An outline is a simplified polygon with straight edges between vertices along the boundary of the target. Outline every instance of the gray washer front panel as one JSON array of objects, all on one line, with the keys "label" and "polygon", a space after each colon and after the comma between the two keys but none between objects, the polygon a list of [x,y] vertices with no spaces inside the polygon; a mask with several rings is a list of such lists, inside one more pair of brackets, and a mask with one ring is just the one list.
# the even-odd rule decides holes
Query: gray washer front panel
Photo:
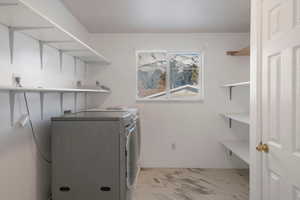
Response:
[{"label": "gray washer front panel", "polygon": [[85,112],[84,116],[80,114],[82,118],[74,118],[67,115],[60,118],[53,118],[52,123],[52,190],[53,200],[124,200],[126,195],[125,155],[125,125],[128,121],[125,113],[119,116],[108,116],[101,118],[102,113],[93,113],[94,117]]}]

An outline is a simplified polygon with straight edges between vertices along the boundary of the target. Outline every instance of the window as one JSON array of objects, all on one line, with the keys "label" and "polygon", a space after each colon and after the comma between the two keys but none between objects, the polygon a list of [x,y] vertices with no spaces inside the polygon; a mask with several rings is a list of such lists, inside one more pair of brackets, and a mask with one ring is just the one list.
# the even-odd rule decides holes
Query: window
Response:
[{"label": "window", "polygon": [[203,98],[203,54],[198,52],[183,52],[161,51],[138,51],[137,54],[137,100],[199,100]]}]

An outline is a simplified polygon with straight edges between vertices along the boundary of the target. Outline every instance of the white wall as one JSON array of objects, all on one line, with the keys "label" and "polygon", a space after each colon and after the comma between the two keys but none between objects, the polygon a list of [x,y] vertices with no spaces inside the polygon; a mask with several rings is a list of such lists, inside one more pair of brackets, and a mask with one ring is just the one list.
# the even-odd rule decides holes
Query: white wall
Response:
[{"label": "white wall", "polygon": [[[174,35],[170,34],[162,35],[143,34],[135,35],[94,35],[92,42],[112,60],[113,64],[105,68],[91,67],[88,71],[88,80],[85,80],[83,66],[78,67],[76,76],[74,73],[73,58],[68,56],[64,56],[64,65],[62,74],[59,70],[58,51],[45,47],[45,62],[44,69],[40,70],[38,42],[18,33],[16,34],[15,49],[15,61],[13,65],[9,64],[8,33],[5,27],[0,26],[0,85],[11,85],[12,72],[21,75],[23,86],[72,87],[77,80],[92,83],[98,80],[112,88],[113,92],[108,98],[95,98],[94,104],[98,104],[104,101],[103,106],[114,105],[137,105],[141,110],[143,141],[142,157],[143,165],[147,167],[214,167],[219,168],[244,166],[236,159],[227,157],[219,141],[225,138],[233,139],[247,138],[247,127],[235,123],[231,131],[226,121],[218,116],[218,112],[248,110],[248,106],[244,102],[248,97],[245,91],[234,90],[234,101],[229,103],[226,92],[218,86],[223,82],[248,80],[249,67],[248,58],[238,58],[225,56],[225,51],[242,47],[248,44],[249,37],[245,35],[206,35],[194,34]],[[172,102],[140,103],[135,103],[135,50],[165,49],[170,50],[195,50],[200,49],[206,45],[205,86],[205,102],[187,103],[189,102],[176,103]],[[33,200],[46,199],[49,192],[50,177],[49,173],[50,167],[39,158],[29,128],[10,127],[10,118],[8,94],[0,92],[0,190],[1,198],[12,200]],[[49,157],[50,117],[60,115],[59,98],[58,94],[47,94],[45,98],[45,112],[44,121],[40,120],[40,111],[39,96],[35,94],[29,94],[29,103],[33,121],[43,152]],[[16,100],[15,121],[26,112],[22,95],[18,95]],[[64,110],[73,109],[73,94],[68,94],[65,99]],[[80,95],[78,109],[83,108],[83,97]],[[176,150],[172,150],[171,144],[176,143]]]},{"label": "white wall", "polygon": [[[142,128],[142,163],[144,167],[185,167],[218,168],[245,167],[243,163],[234,157],[226,156],[224,149],[219,142],[224,139],[248,139],[248,127],[234,122],[232,130],[228,128],[228,122],[219,116],[220,112],[233,111],[237,112],[249,110],[249,90],[234,89],[233,101],[229,103],[227,90],[218,87],[223,83],[249,80],[249,57],[232,57],[224,55],[227,50],[233,50],[244,47],[249,44],[249,34],[125,34],[96,34],[91,37],[94,44],[106,57],[112,61],[112,65],[99,71],[91,71],[91,80],[99,79],[104,84],[110,86],[113,92],[104,103],[103,106],[120,105],[138,106],[141,110]],[[136,80],[135,50],[197,50],[205,47],[205,98],[204,102],[135,102]],[[176,144],[176,149],[172,150],[171,145]]]},{"label": "white wall", "polygon": [[[1,199],[18,200],[36,200],[47,199],[50,191],[49,165],[42,161],[37,154],[29,126],[25,128],[11,127],[10,122],[9,100],[7,93],[0,92],[0,189]],[[18,73],[22,78],[22,84],[25,86],[69,87],[74,85],[76,81],[84,79],[84,68],[82,62],[77,69],[77,75],[74,74],[74,66],[73,58],[69,56],[64,56],[63,72],[60,72],[58,52],[54,49],[45,47],[45,64],[43,72],[40,67],[38,43],[26,36],[16,33],[15,44],[15,61],[13,65],[9,64],[9,59],[8,36],[7,28],[0,26],[0,85],[12,85],[12,73]],[[50,117],[55,116],[60,114],[59,94],[45,94],[45,113],[43,122],[40,118],[40,103],[38,94],[28,94],[29,100],[29,104],[35,129],[44,153],[49,157]],[[26,113],[24,101],[22,95],[18,95],[16,99],[15,116],[15,122],[21,115]],[[73,109],[73,94],[69,94],[65,96],[64,109]],[[79,109],[83,107],[84,98],[80,96],[78,104]]]}]

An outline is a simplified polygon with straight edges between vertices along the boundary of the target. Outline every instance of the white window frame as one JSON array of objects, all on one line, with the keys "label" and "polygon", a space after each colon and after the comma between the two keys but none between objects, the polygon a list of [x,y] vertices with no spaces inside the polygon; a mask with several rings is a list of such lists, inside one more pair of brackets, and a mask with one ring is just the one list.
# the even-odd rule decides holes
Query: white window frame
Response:
[{"label": "white window frame", "polygon": [[[136,101],[145,102],[151,102],[168,101],[183,102],[188,101],[186,102],[195,101],[203,101],[204,99],[204,76],[205,56],[205,51],[203,50],[194,50],[196,51],[190,50],[185,51],[183,50],[179,50],[181,51],[175,50],[137,50],[135,55],[136,57],[136,86]],[[168,54],[172,54],[176,53],[180,54],[181,52],[182,54],[186,53],[193,54],[191,53],[198,54],[199,54],[201,59],[201,66],[199,66],[199,75],[198,79],[199,89],[199,94],[194,97],[189,97],[175,98],[170,96],[170,67],[169,63],[167,66],[166,73],[166,98],[159,98],[155,99],[144,97],[146,98],[142,98],[138,96],[138,66],[138,55],[141,53],[152,53],[155,52],[159,52],[166,53],[168,59]]]}]

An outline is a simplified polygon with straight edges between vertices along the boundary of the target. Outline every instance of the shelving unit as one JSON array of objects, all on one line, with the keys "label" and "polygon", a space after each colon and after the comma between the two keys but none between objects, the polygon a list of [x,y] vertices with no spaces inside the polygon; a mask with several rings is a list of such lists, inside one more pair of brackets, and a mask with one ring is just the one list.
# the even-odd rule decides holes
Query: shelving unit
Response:
[{"label": "shelving unit", "polygon": [[[236,141],[221,141],[221,143],[225,148],[229,150],[230,154],[232,153],[239,157],[242,160],[248,164],[249,164],[250,160],[250,158],[249,154],[250,150],[249,145],[250,147],[249,141],[238,140]],[[229,121],[229,128],[233,127],[232,126],[232,120],[236,121],[237,122],[245,124],[250,125],[250,118],[249,113],[222,113],[221,116],[227,118]],[[229,99],[232,100],[232,89],[235,87],[247,87],[251,86],[249,81],[244,81],[246,82],[239,82],[221,85],[221,88],[228,88],[229,90]],[[250,47],[247,47],[237,51],[228,51],[226,54],[230,56],[250,56]]]},{"label": "shelving unit", "polygon": [[9,94],[10,110],[10,115],[11,125],[13,125],[14,121],[14,115],[15,99],[15,95],[18,93],[37,93],[41,96],[40,97],[41,119],[43,119],[44,111],[44,95],[48,93],[56,93],[60,95],[60,107],[62,114],[63,112],[63,100],[64,102],[63,95],[66,93],[74,93],[74,109],[76,113],[77,105],[77,97],[79,93],[84,93],[85,95],[85,106],[87,109],[87,95],[90,94],[109,94],[110,92],[109,90],[97,89],[93,89],[73,88],[44,88],[24,87],[0,86],[0,87],[0,92],[6,92]]},{"label": "shelving unit", "polygon": [[250,56],[250,46],[236,51],[227,51],[227,53],[225,54],[232,56]]},{"label": "shelving unit", "polygon": [[87,64],[90,63],[94,63],[109,64],[109,61],[102,55],[79,38],[76,37],[72,34],[65,30],[54,22],[49,19],[44,15],[29,6],[22,1],[16,0],[0,0],[0,24],[8,27],[9,37],[10,58],[10,62],[13,63],[14,57],[14,38],[15,32],[19,32],[24,34],[38,41],[40,49],[41,68],[43,68],[43,49],[44,45],[50,46],[58,50],[60,55],[60,62],[62,66],[62,60],[64,52],[65,53],[75,57],[75,58],[80,60]]},{"label": "shelving unit", "polygon": [[249,164],[250,157],[249,150],[249,141],[225,141],[221,142],[226,148],[237,156],[242,160],[248,164]]},{"label": "shelving unit", "polygon": [[246,82],[242,82],[227,84],[220,86],[224,88],[229,88],[229,99],[232,100],[232,89],[235,87],[242,87],[240,86],[248,87],[250,86],[250,82],[248,81]]},{"label": "shelving unit", "polygon": [[250,124],[250,120],[249,113],[225,113],[220,115],[222,116],[229,119],[229,126],[231,129],[232,121],[232,120],[242,123],[250,125],[248,124]]}]

